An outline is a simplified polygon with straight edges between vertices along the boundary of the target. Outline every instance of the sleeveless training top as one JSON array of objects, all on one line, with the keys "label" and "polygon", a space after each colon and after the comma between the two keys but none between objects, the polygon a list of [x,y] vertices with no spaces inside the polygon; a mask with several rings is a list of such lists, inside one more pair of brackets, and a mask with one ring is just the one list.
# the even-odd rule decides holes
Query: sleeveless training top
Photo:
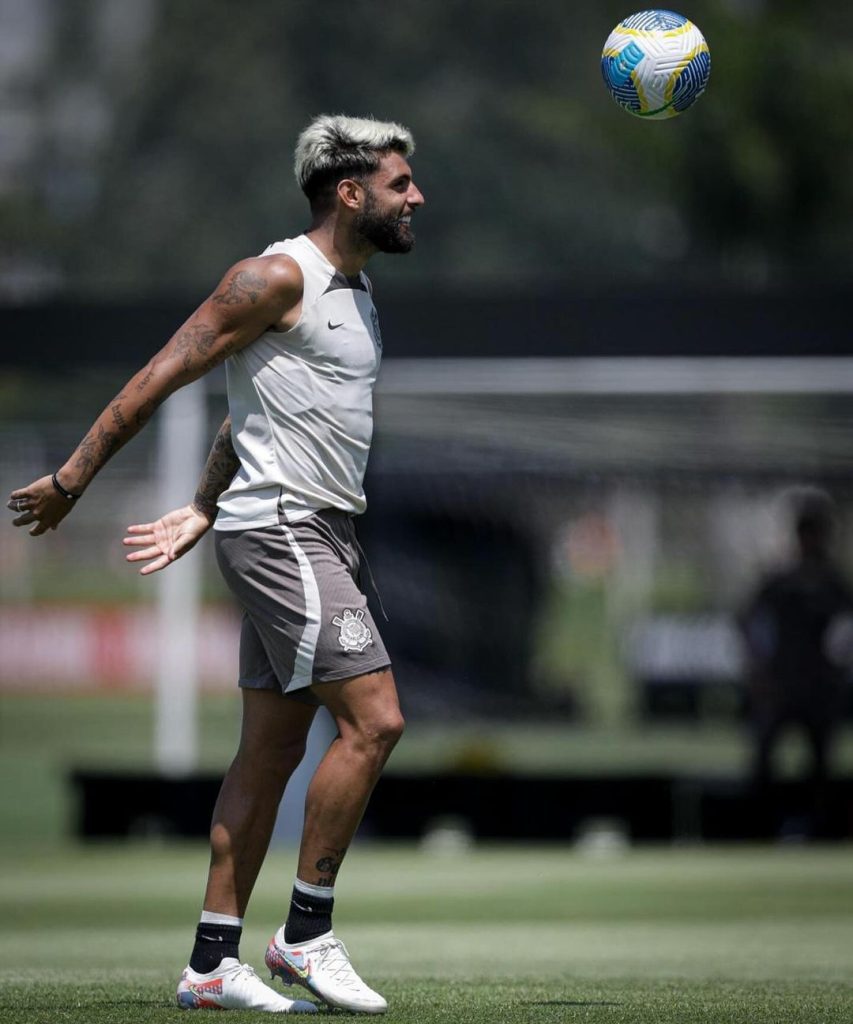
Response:
[{"label": "sleeveless training top", "polygon": [[303,271],[304,289],[301,314],[296,326],[285,332],[269,331],[225,361],[233,444],[241,465],[229,488],[220,496],[216,530],[245,529],[296,521],[326,507],[359,514],[366,506],[362,485],[372,436],[372,394],[381,358],[381,334],[368,280],[363,273],[352,279],[341,274],[305,235],[270,245],[262,255],[282,253],[294,259]]}]

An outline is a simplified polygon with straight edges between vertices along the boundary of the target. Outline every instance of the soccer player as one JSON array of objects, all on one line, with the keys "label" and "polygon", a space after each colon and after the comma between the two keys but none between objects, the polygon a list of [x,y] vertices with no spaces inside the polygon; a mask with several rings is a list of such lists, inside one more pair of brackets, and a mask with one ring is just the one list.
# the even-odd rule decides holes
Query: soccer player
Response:
[{"label": "soccer player", "polygon": [[828,826],[829,757],[833,740],[843,719],[845,668],[832,640],[834,632],[853,616],[853,592],[831,552],[836,520],[834,504],[828,494],[816,489],[805,489],[795,496],[792,510],[796,558],[792,563],[777,567],[762,580],[738,618],[749,658],[750,714],[754,755],[752,778],[755,793],[765,806],[773,806],[773,754],[787,726],[801,729],[807,740],[812,757],[807,789],[808,813],[804,819],[789,818],[782,828],[802,830],[810,837],[819,837]]},{"label": "soccer player", "polygon": [[286,984],[301,984],[331,1007],[381,1014],[387,1002],[360,979],[331,927],[335,880],[375,783],[404,726],[388,657],[357,581],[360,556],[352,518],[366,508],[362,484],[372,436],[372,393],[383,346],[365,265],[375,252],[406,253],[415,244],[410,218],[424,202],[407,161],[415,146],[410,131],[395,123],[326,115],[316,118],[298,138],[295,175],[311,206],[312,222],[305,234],[270,245],[261,256],[235,263],[209,298],[107,406],[67,462],[52,474],[13,492],[8,507],[19,514],[13,522],[37,536],[57,527],[111,456],[140,429],[169,394],[225,361],[230,413],[217,436],[193,504],[130,530],[131,560],[146,561],[142,573],[156,571],[190,548],[214,522],[219,567],[244,610],[239,656],[243,717],[239,749],[220,790],[211,825],[211,860],[203,909],[192,953],[176,992],[180,1006],[311,1013],[316,1003],[284,998],[238,960],[242,920],[268,846],[284,787],[304,753],[307,733],[319,703],[333,715],[339,732],[311,780],[289,914],[268,945],[266,966]]}]

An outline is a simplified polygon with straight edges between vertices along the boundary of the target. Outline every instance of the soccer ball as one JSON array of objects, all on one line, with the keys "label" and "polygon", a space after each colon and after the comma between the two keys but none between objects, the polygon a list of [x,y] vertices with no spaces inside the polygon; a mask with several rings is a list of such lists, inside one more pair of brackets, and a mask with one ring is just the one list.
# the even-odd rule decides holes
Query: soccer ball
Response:
[{"label": "soccer ball", "polygon": [[602,54],[602,74],[612,96],[624,109],[637,116],[650,119],[664,119],[676,116],[691,106],[704,91],[710,74],[710,56],[707,44],[700,30],[685,17],[672,11],[655,9],[638,12],[626,18],[615,28],[606,41]]}]

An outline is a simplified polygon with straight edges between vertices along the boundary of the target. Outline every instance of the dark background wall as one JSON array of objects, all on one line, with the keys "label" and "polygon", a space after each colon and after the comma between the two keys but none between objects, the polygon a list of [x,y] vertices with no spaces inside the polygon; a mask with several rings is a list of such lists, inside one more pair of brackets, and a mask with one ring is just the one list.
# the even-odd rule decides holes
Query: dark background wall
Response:
[{"label": "dark background wall", "polygon": [[[803,286],[750,293],[688,288],[670,296],[659,291],[620,290],[615,296],[602,288],[583,292],[571,288],[503,294],[482,288],[419,291],[390,288],[377,296],[388,357],[473,357],[699,355],[843,355],[853,353],[847,289]],[[5,340],[3,361],[6,366],[60,372],[87,364],[138,366],[160,347],[195,306],[193,301],[110,302],[60,300],[0,308],[0,332]]]}]

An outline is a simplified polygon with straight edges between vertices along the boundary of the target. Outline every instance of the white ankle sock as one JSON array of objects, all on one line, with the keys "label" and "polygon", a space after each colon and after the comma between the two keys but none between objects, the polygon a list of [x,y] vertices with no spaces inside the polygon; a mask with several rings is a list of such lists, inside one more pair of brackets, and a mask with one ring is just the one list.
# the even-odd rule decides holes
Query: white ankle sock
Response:
[{"label": "white ankle sock", "polygon": [[236,927],[243,927],[243,918],[211,912],[203,910],[200,917],[200,923],[224,925]]},{"label": "white ankle sock", "polygon": [[294,888],[298,891],[318,897],[331,899],[334,898],[334,886],[330,887],[321,886],[308,883],[296,878],[294,884]]}]

